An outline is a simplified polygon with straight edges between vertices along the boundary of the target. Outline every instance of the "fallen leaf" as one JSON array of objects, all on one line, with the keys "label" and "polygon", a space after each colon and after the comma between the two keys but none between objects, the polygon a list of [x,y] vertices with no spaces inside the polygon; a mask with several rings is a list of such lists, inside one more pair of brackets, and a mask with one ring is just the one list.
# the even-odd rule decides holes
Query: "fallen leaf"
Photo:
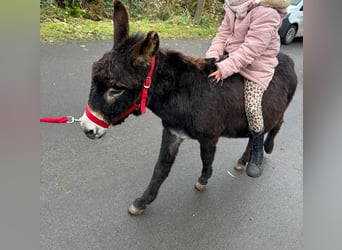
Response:
[{"label": "fallen leaf", "polygon": [[236,178],[236,176],[232,174],[228,169],[227,172],[231,177]]}]

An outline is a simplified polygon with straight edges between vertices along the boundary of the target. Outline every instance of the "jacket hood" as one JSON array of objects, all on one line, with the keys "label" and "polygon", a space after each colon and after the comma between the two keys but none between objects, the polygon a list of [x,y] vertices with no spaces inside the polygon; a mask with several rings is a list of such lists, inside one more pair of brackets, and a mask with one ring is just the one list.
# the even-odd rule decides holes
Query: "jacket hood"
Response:
[{"label": "jacket hood", "polygon": [[291,0],[255,0],[255,4],[258,5],[266,7],[270,7],[276,9],[282,18],[283,18],[286,16],[287,12],[287,7],[291,4]]},{"label": "jacket hood", "polygon": [[255,0],[255,3],[258,5],[280,9],[286,8],[290,5],[291,1],[292,0]]}]

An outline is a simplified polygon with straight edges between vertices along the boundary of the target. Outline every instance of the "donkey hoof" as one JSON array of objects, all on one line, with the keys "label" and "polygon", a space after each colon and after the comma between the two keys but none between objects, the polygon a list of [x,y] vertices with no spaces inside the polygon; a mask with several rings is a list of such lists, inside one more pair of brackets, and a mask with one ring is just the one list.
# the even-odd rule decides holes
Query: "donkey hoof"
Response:
[{"label": "donkey hoof", "polygon": [[195,185],[195,189],[199,191],[204,191],[206,189],[206,185],[205,184],[201,184],[201,183],[197,181]]},{"label": "donkey hoof", "polygon": [[266,144],[265,142],[264,147],[264,149],[267,154],[271,154],[273,151],[273,144],[270,143]]},{"label": "donkey hoof", "polygon": [[246,168],[245,167],[243,164],[239,163],[237,163],[234,167],[235,170],[238,171],[242,171]]},{"label": "donkey hoof", "polygon": [[129,208],[128,211],[128,213],[132,215],[137,216],[141,215],[144,211],[144,209],[140,209],[136,207],[132,204]]}]

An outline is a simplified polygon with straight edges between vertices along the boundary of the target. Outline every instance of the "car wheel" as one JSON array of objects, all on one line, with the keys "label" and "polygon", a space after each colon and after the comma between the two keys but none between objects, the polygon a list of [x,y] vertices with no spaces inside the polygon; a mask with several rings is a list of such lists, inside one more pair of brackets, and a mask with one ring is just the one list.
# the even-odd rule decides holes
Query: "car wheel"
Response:
[{"label": "car wheel", "polygon": [[293,42],[294,39],[297,32],[297,28],[296,26],[292,24],[288,29],[285,34],[284,37],[281,38],[281,42],[286,45],[287,45]]}]

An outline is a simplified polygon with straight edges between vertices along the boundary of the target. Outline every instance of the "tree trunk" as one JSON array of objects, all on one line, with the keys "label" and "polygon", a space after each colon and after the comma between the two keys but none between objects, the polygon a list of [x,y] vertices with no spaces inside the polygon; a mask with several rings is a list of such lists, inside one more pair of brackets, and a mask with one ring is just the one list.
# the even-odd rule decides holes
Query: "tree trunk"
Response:
[{"label": "tree trunk", "polygon": [[201,15],[204,7],[205,1],[206,0],[198,0],[197,3],[197,5],[194,19],[197,24],[199,24],[199,23],[201,19]]}]

